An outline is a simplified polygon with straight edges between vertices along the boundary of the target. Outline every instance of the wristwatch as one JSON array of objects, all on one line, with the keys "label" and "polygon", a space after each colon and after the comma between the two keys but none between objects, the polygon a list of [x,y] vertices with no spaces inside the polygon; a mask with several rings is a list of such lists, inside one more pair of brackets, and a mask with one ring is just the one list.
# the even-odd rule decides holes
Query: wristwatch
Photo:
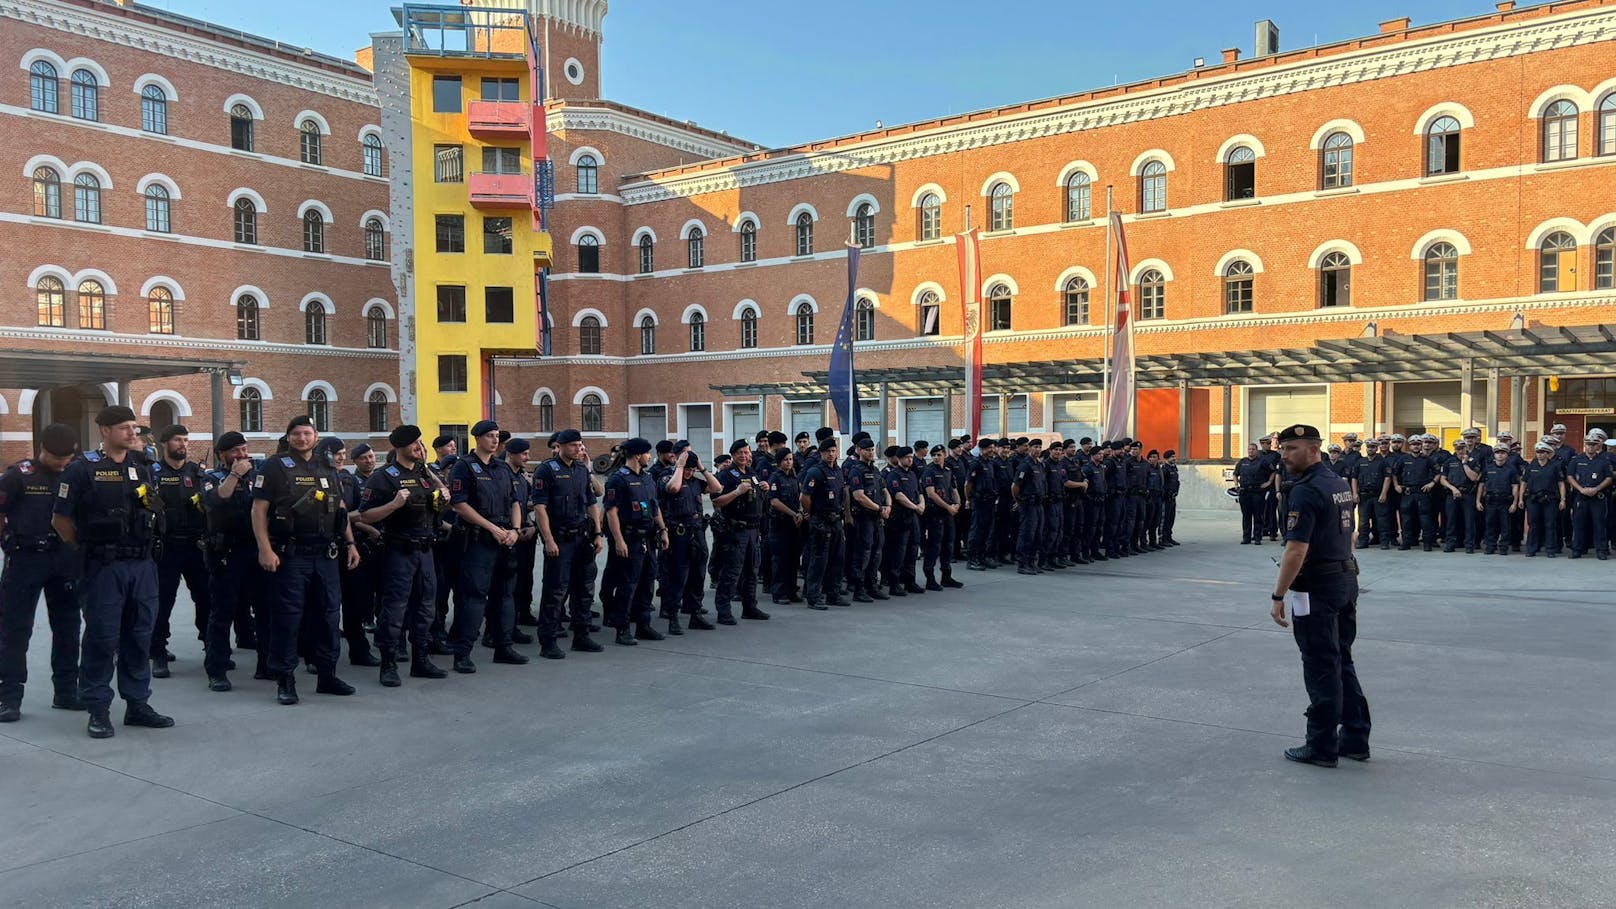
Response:
[{"label": "wristwatch", "polygon": [[1284,600],[1284,596],[1279,594],[1271,594],[1271,600],[1277,602],[1281,602]]}]

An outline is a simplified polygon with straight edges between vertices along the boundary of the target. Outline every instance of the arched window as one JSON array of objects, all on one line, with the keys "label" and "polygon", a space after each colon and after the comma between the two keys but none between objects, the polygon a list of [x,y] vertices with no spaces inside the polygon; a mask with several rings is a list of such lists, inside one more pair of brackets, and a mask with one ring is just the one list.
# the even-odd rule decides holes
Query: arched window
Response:
[{"label": "arched window", "polygon": [[257,245],[258,241],[257,220],[257,210],[252,200],[242,197],[235,202],[233,207],[234,237],[236,243]]},{"label": "arched window", "polygon": [[362,163],[363,173],[367,176],[379,177],[383,175],[383,145],[381,139],[374,134],[366,134],[362,140]]},{"label": "arched window", "polygon": [[1139,308],[1138,319],[1144,320],[1165,318],[1165,280],[1162,271],[1151,269],[1144,272],[1139,278]]},{"label": "arched window", "polygon": [[796,345],[813,345],[814,325],[814,312],[812,306],[807,303],[801,303],[796,309],[794,314],[796,325]]},{"label": "arched window", "polygon": [[1568,232],[1557,231],[1544,238],[1539,246],[1539,293],[1569,292],[1576,290],[1576,270],[1577,242]]},{"label": "arched window", "polygon": [[600,355],[602,351],[602,326],[599,318],[591,315],[583,318],[579,324],[579,354],[584,355]]},{"label": "arched window", "polygon": [[739,226],[740,262],[755,262],[757,258],[757,228],[755,223],[748,218]]},{"label": "arched window", "polygon": [[645,315],[640,321],[639,326],[641,355],[650,355],[656,353],[656,321],[649,315]]},{"label": "arched window", "polygon": [[693,352],[705,351],[705,318],[699,311],[690,315],[689,322],[689,350]]},{"label": "arched window", "polygon": [[1067,281],[1062,290],[1063,324],[1069,326],[1085,325],[1089,322],[1088,314],[1090,287],[1086,279],[1080,276],[1073,276]]},{"label": "arched window", "polygon": [[232,149],[250,152],[254,151],[254,116],[250,108],[244,104],[237,104],[230,109],[230,123],[231,145]]},{"label": "arched window", "polygon": [[1091,179],[1087,173],[1078,171],[1070,175],[1066,183],[1066,222],[1086,221],[1092,217],[1092,192]]},{"label": "arched window", "polygon": [[640,274],[651,274],[654,270],[654,240],[647,234],[641,236],[638,246],[638,270]]},{"label": "arched window", "polygon": [[174,320],[174,299],[172,293],[166,288],[158,286],[152,289],[148,297],[149,323],[149,332],[155,334],[165,334],[170,335],[175,333]]},{"label": "arched window", "polygon": [[1616,90],[1605,96],[1599,104],[1596,115],[1597,131],[1596,153],[1601,156],[1616,155]]},{"label": "arched window", "polygon": [[937,293],[932,291],[926,291],[920,296],[919,303],[918,327],[920,336],[935,336],[940,334],[940,299]]},{"label": "arched window", "polygon": [[813,217],[806,211],[797,216],[795,223],[795,243],[797,256],[805,256],[813,254]]},{"label": "arched window", "polygon": [[1233,201],[1255,198],[1255,178],[1256,154],[1252,148],[1243,145],[1236,147],[1229,152],[1225,160],[1225,201]]},{"label": "arched window", "polygon": [[55,114],[59,113],[59,74],[51,63],[39,59],[30,65],[30,106],[32,110]]},{"label": "arched window", "polygon": [[388,345],[387,334],[387,317],[384,309],[379,306],[372,306],[366,312],[365,316],[366,324],[367,346],[373,349],[386,349]]},{"label": "arched window", "polygon": [[540,396],[538,407],[538,431],[543,432],[554,432],[554,398],[547,393]]},{"label": "arched window", "polygon": [[367,398],[368,424],[370,433],[387,433],[390,428],[389,402],[386,393],[378,389],[370,393]]},{"label": "arched window", "polygon": [[592,234],[585,234],[580,237],[576,248],[579,273],[594,274],[600,272],[600,254],[599,239]]},{"label": "arched window", "polygon": [[598,185],[598,163],[596,158],[588,153],[579,157],[576,164],[577,192],[581,194],[595,194],[599,192]]},{"label": "arched window", "polygon": [[1350,306],[1351,264],[1348,256],[1341,252],[1331,252],[1324,256],[1320,263],[1319,306],[1324,307]]},{"label": "arched window", "polygon": [[1007,285],[1000,283],[990,288],[987,295],[989,311],[987,330],[992,331],[1007,331],[1012,330],[1012,293]]},{"label": "arched window", "polygon": [[79,319],[78,324],[79,329],[98,330],[105,330],[107,326],[106,317],[106,303],[104,287],[99,281],[91,279],[79,283],[77,290],[77,298]]},{"label": "arched window", "polygon": [[61,218],[61,186],[60,177],[56,170],[48,166],[40,166],[33,173],[34,199],[34,215],[38,217]]},{"label": "arched window", "polygon": [[1352,137],[1346,133],[1337,131],[1327,136],[1322,144],[1320,152],[1320,187],[1325,190],[1349,187],[1353,185],[1353,167],[1354,145]]},{"label": "arched window", "polygon": [[249,294],[244,294],[236,299],[236,314],[237,334],[238,340],[260,341],[260,308],[257,299]]},{"label": "arched window", "polygon": [[756,310],[750,306],[742,310],[740,322],[741,326],[741,347],[747,349],[756,348],[758,344],[758,318]]},{"label": "arched window", "polygon": [[308,394],[307,401],[307,413],[316,431],[321,433],[330,432],[329,403],[326,393],[320,389],[311,389]]},{"label": "arched window", "polygon": [[854,337],[856,341],[875,341],[875,308],[873,302],[867,298],[859,298],[855,305],[855,328]]},{"label": "arched window", "polygon": [[1223,275],[1225,311],[1230,314],[1249,313],[1253,311],[1254,268],[1245,260],[1234,260],[1226,266]]},{"label": "arched window", "polygon": [[311,209],[303,215],[303,245],[305,252],[314,253],[325,253],[325,223],[322,215],[319,211]]},{"label": "arched window", "polygon": [[36,285],[37,325],[47,327],[65,327],[65,288],[62,282],[54,277],[46,276],[40,278]]},{"label": "arched window", "polygon": [[167,134],[168,118],[167,104],[168,100],[164,91],[159,85],[149,84],[141,90],[141,110],[142,130],[150,133]]},{"label": "arched window", "polygon": [[90,121],[99,121],[99,85],[95,75],[86,69],[74,70],[70,78],[70,105],[71,115],[75,118]]},{"label": "arched window", "polygon": [[327,314],[324,308],[317,303],[311,303],[305,311],[305,343],[309,345],[327,345]]},{"label": "arched window", "polygon": [[694,269],[704,267],[704,234],[701,228],[693,226],[687,236],[688,267]]},{"label": "arched window", "polygon": [[583,396],[581,404],[581,416],[582,432],[603,432],[603,404],[600,396],[592,392]]},{"label": "arched window", "polygon": [[1549,162],[1571,160],[1578,156],[1578,121],[1580,113],[1575,104],[1568,100],[1559,100],[1550,105],[1542,114],[1542,161]]},{"label": "arched window", "polygon": [[1459,266],[1459,254],[1457,249],[1452,243],[1440,242],[1431,245],[1426,251],[1424,259],[1424,301],[1454,300],[1458,298],[1457,290]]},{"label": "arched window", "polygon": [[1014,228],[1014,192],[1008,183],[1001,182],[994,185],[990,190],[990,230],[994,231],[1007,230]]},{"label": "arched window", "polygon": [[305,120],[299,125],[300,139],[300,159],[302,163],[321,166],[323,157],[322,142],[322,136],[319,124],[311,118]]},{"label": "arched window", "polygon": [[253,433],[261,432],[263,424],[262,397],[258,389],[251,387],[243,387],[240,392],[239,401],[240,432]]},{"label": "arched window", "polygon": [[371,218],[366,220],[364,227],[366,258],[372,261],[381,261],[385,260],[384,226],[379,218]]},{"label": "arched window", "polygon": [[874,207],[868,203],[861,203],[855,210],[853,221],[855,242],[860,248],[868,249],[875,245],[875,226]]},{"label": "arched window", "polygon": [[144,194],[146,231],[166,233],[170,232],[170,195],[167,189],[161,185],[154,183],[148,186]]},{"label": "arched window", "polygon": [[74,220],[86,223],[101,223],[101,188],[99,180],[91,173],[81,173],[74,178]]},{"label": "arched window", "polygon": [[1165,211],[1167,207],[1167,170],[1165,164],[1154,160],[1145,164],[1141,171],[1140,182],[1140,211],[1145,213]]},{"label": "arched window", "polygon": [[927,193],[921,200],[919,207],[919,214],[918,235],[920,240],[934,240],[939,239],[941,232],[941,202],[939,196],[934,193]]},{"label": "arched window", "polygon": [[1461,156],[1461,126],[1458,120],[1451,116],[1442,116],[1433,121],[1426,129],[1426,150],[1425,173],[1429,176],[1456,173],[1460,172]]},{"label": "arched window", "polygon": [[1595,239],[1595,253],[1594,257],[1595,271],[1594,289],[1608,290],[1616,287],[1616,227],[1610,227],[1602,231]]}]

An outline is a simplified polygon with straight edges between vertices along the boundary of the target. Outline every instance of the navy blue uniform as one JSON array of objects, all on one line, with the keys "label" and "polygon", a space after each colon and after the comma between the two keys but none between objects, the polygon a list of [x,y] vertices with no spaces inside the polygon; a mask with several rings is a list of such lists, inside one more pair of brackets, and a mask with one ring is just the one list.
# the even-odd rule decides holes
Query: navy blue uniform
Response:
[{"label": "navy blue uniform", "polygon": [[924,470],[921,477],[922,495],[926,496],[928,509],[923,517],[925,526],[925,542],[923,554],[923,569],[928,584],[935,583],[934,572],[940,567],[944,579],[951,579],[954,547],[955,517],[929,498],[928,493],[935,492],[946,504],[955,505],[959,503],[951,472],[947,467],[934,464]]},{"label": "navy blue uniform", "polygon": [[1020,462],[1014,478],[1016,507],[1019,520],[1016,550],[1016,562],[1020,571],[1037,571],[1039,563],[1044,500],[1047,494],[1047,475],[1041,460],[1027,456]]},{"label": "navy blue uniform", "polygon": [[990,554],[1000,562],[1006,564],[1015,560],[1019,518],[1012,489],[1018,462],[1007,456],[996,456],[993,461],[998,493],[996,500],[993,532],[997,544]]},{"label": "navy blue uniform", "polygon": [[1383,542],[1379,535],[1378,497],[1386,476],[1387,459],[1377,454],[1372,457],[1365,457],[1358,460],[1353,475],[1347,479],[1355,480],[1358,499],[1357,506],[1357,548],[1366,548],[1373,543]]},{"label": "navy blue uniform", "polygon": [[337,562],[342,553],[340,528],[346,521],[337,471],[316,454],[305,459],[293,453],[269,458],[254,483],[253,500],[268,502],[268,535],[281,564],[269,577],[272,611],[266,668],[272,676],[291,674],[297,667],[300,633],[306,636],[313,664],[320,673],[333,673],[340,650],[339,637],[341,592]]},{"label": "navy blue uniform", "polygon": [[587,635],[591,621],[589,598],[584,595],[589,585],[588,570],[594,564],[596,528],[591,512],[597,501],[586,461],[564,462],[559,456],[547,460],[535,471],[533,479],[535,507],[543,509],[557,554],[544,556],[539,621],[540,641],[553,641],[560,633],[564,607],[569,609],[568,622],[573,633]]},{"label": "navy blue uniform", "polygon": [[1046,568],[1053,568],[1055,559],[1059,556],[1064,530],[1064,507],[1066,471],[1066,462],[1057,460],[1046,454],[1040,461],[1045,472],[1046,486],[1040,532],[1040,561]]},{"label": "navy blue uniform", "polygon": [[537,621],[532,611],[538,538],[532,510],[533,490],[531,479],[525,471],[517,471],[513,468],[516,486],[516,499],[520,507],[521,519],[520,527],[526,534],[525,538],[519,539],[514,549],[514,563],[515,580],[513,592],[513,607],[517,622],[523,624],[536,625]]},{"label": "navy blue uniform", "polygon": [[[267,644],[269,640],[271,615],[267,605],[265,576],[257,560],[257,549],[251,526],[252,489],[257,479],[254,467],[235,479],[227,496],[225,486],[232,472],[223,468],[209,471],[204,480],[202,500],[204,508],[211,606],[207,624],[204,670],[211,679],[225,676],[231,658],[230,631],[234,623],[238,647],[256,649],[258,675],[267,677]],[[250,634],[245,626],[251,621]]]},{"label": "navy blue uniform", "polygon": [[[845,570],[852,596],[856,599],[861,596],[874,599],[881,586],[882,561],[885,542],[885,524],[880,515],[880,507],[890,507],[894,504],[887,492],[883,477],[874,465],[855,458],[846,469],[844,477],[848,512],[851,516],[851,524],[847,526]],[[876,508],[868,508],[853,495],[860,491]]]},{"label": "navy blue uniform", "polygon": [[921,501],[918,478],[914,473],[899,466],[888,466],[882,470],[883,484],[892,504],[890,513],[885,523],[882,562],[882,580],[889,589],[903,589],[912,585],[913,560],[908,557],[913,540],[919,539],[919,516],[917,512],[900,504],[897,497],[901,493],[917,506]]},{"label": "navy blue uniform", "polygon": [[1450,455],[1443,468],[1443,478],[1459,491],[1450,493],[1445,504],[1445,550],[1451,552],[1461,545],[1468,551],[1473,552],[1480,534],[1480,526],[1474,506],[1476,481],[1471,479],[1466,469],[1473,469],[1467,460]]},{"label": "navy blue uniform", "polygon": [[410,498],[379,524],[385,554],[385,579],[381,594],[381,612],[377,619],[376,642],[384,662],[394,659],[404,646],[406,631],[413,650],[424,655],[435,608],[437,577],[434,548],[437,520],[442,497],[422,463],[408,469],[396,463],[372,473],[361,493],[361,511],[373,509],[391,503],[402,489]]},{"label": "navy blue uniform", "polygon": [[[510,647],[515,615],[513,600],[514,570],[514,545],[499,544],[489,531],[464,519],[457,521],[458,588],[456,592],[454,620],[450,630],[450,646],[457,658],[469,657],[485,621],[496,648]],[[518,494],[516,474],[503,459],[490,458],[486,465],[475,451],[455,461],[448,478],[450,506],[466,503],[479,515],[504,531],[519,529],[511,516]]]},{"label": "navy blue uniform", "polygon": [[1485,553],[1507,555],[1509,550],[1509,516],[1514,505],[1520,476],[1516,468],[1506,461],[1503,465],[1495,464],[1487,465],[1480,480],[1480,489],[1483,520],[1481,540]]},{"label": "navy blue uniform", "polygon": [[1142,503],[1143,527],[1135,534],[1140,547],[1158,546],[1160,538],[1161,503],[1164,494],[1164,483],[1159,465],[1153,465],[1147,460],[1137,462],[1136,468],[1142,468],[1144,496]]},{"label": "navy blue uniform", "polygon": [[1571,548],[1573,557],[1579,557],[1590,549],[1596,550],[1599,558],[1607,558],[1609,553],[1607,505],[1612,468],[1610,460],[1603,453],[1596,455],[1578,454],[1571,458],[1567,466],[1567,476],[1593,495],[1577,491],[1576,485],[1572,487],[1568,499],[1573,502]]},{"label": "navy blue uniform", "polygon": [[967,551],[969,561],[974,565],[984,565],[994,554],[991,550],[991,542],[994,538],[994,524],[1000,490],[998,484],[998,472],[993,464],[997,457],[982,456],[973,458],[968,468],[971,519]]},{"label": "navy blue uniform", "polygon": [[[357,665],[374,665],[365,626],[378,615],[378,595],[384,576],[385,553],[379,541],[356,527],[354,531],[355,544],[362,560],[357,568],[348,570],[344,559],[338,564],[342,596],[341,621],[342,638],[348,643],[350,660]],[[349,515],[359,514],[365,481],[354,472],[340,471],[341,496]]]},{"label": "navy blue uniform", "polygon": [[1292,618],[1293,634],[1300,651],[1310,705],[1307,711],[1307,744],[1322,758],[1334,759],[1340,752],[1367,753],[1371,722],[1369,708],[1357,678],[1351,650],[1356,634],[1357,564],[1352,555],[1353,537],[1352,495],[1348,484],[1321,464],[1312,466],[1295,480],[1288,494],[1284,540],[1309,544],[1304,564],[1289,589],[1310,595],[1310,614]]},{"label": "navy blue uniform", "polygon": [[1563,463],[1552,458],[1541,464],[1534,460],[1527,463],[1523,469],[1524,497],[1528,519],[1528,528],[1525,544],[1526,555],[1533,556],[1544,548],[1550,556],[1559,554],[1561,544],[1559,525],[1564,506],[1563,501],[1565,476]]},{"label": "navy blue uniform", "polygon": [[1108,494],[1107,478],[1103,464],[1096,462],[1092,457],[1084,456],[1084,477],[1089,484],[1085,494],[1083,534],[1083,555],[1091,561],[1103,558],[1104,533]]},{"label": "navy blue uniform", "polygon": [[[765,513],[765,525],[768,531],[764,554],[772,567],[765,582],[777,600],[788,601],[797,597],[798,570],[802,563],[803,533],[801,526],[792,516],[800,511],[800,475],[795,468],[796,460],[793,456],[793,470],[789,473],[776,465],[770,474],[769,508]],[[774,502],[779,502],[793,514],[783,514],[774,507]]]},{"label": "navy blue uniform", "polygon": [[1425,550],[1433,548],[1436,534],[1435,515],[1431,493],[1422,487],[1435,481],[1436,471],[1431,458],[1424,455],[1405,454],[1398,463],[1395,481],[1401,492],[1399,507],[1402,530],[1401,549],[1409,549],[1416,542],[1421,542]]},{"label": "navy blue uniform", "polygon": [[1179,494],[1181,484],[1178,465],[1174,463],[1164,463],[1160,466],[1163,482],[1163,493],[1161,515],[1161,542],[1170,545],[1176,543],[1172,535],[1176,519],[1176,500]]},{"label": "navy blue uniform", "polygon": [[1266,505],[1267,487],[1273,475],[1273,471],[1268,462],[1260,456],[1249,456],[1238,461],[1234,469],[1236,484],[1242,516],[1242,543],[1260,543],[1264,530],[1264,509]]},{"label": "navy blue uniform", "polygon": [[669,546],[662,561],[667,567],[662,571],[661,616],[674,623],[680,613],[695,615],[700,611],[707,565],[707,550],[705,546],[706,520],[702,512],[702,501],[707,481],[704,473],[696,472],[687,480],[682,480],[677,490],[670,489],[676,476],[683,472],[669,469],[662,472],[658,485],[660,507],[669,536]]},{"label": "navy blue uniform", "polygon": [[659,499],[656,481],[648,470],[636,472],[623,465],[605,483],[603,506],[606,515],[615,514],[620,535],[626,546],[626,554],[618,554],[615,540],[608,531],[609,549],[600,589],[604,625],[624,632],[632,625],[648,626],[652,618],[651,604],[656,573],[655,562],[659,542],[656,519],[659,512]]},{"label": "navy blue uniform", "polygon": [[[840,604],[837,585],[845,570],[843,554],[845,550],[849,558],[860,557],[868,567],[868,551],[845,539],[844,509],[848,493],[840,470],[817,457],[801,476],[799,493],[809,498],[809,518],[807,524],[808,560],[803,595],[809,606]],[[849,573],[855,595],[862,590],[862,574]],[[865,474],[861,462],[851,469],[863,483]],[[863,510],[854,504],[853,509]]]},{"label": "navy blue uniform", "polygon": [[155,658],[164,656],[170,637],[170,622],[180,584],[183,579],[194,605],[194,622],[199,640],[203,640],[210,607],[207,568],[202,548],[205,523],[201,498],[204,484],[204,472],[200,465],[187,461],[176,468],[159,459],[152,468],[163,513],[161,544],[157,550],[159,607],[151,638],[151,654]]},{"label": "navy blue uniform", "polygon": [[766,502],[766,493],[757,484],[761,481],[750,471],[732,465],[718,476],[722,495],[744,488],[749,490],[731,500],[719,509],[724,518],[722,555],[718,588],[715,595],[714,608],[720,622],[733,619],[731,602],[738,597],[742,603],[743,613],[754,613],[757,608],[757,573],[760,556],[759,525]]},{"label": "navy blue uniform", "polygon": [[[1278,489],[1271,487],[1265,490],[1263,521],[1263,529],[1270,538],[1276,538],[1279,530],[1279,512],[1282,505],[1282,496]],[[1277,449],[1259,449],[1259,457],[1268,467],[1271,474],[1280,474],[1283,470],[1281,456]]]},{"label": "navy blue uniform", "polygon": [[51,525],[53,504],[62,476],[39,462],[25,459],[11,466],[0,478],[0,515],[4,515],[5,531],[0,543],[5,553],[5,567],[0,576],[0,702],[21,703],[27,678],[27,653],[40,596],[43,592],[52,635],[51,664],[55,703],[67,706],[77,699],[80,616],[75,589],[77,570]]}]

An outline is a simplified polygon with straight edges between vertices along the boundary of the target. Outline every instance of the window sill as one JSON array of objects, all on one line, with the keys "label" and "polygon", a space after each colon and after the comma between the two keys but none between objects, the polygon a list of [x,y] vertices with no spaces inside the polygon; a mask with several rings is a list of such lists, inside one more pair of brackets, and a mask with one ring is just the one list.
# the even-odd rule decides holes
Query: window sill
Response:
[{"label": "window sill", "polygon": [[737,263],[734,267],[738,269],[741,268],[748,268],[757,266],[759,263],[754,260],[752,261],[745,261]]},{"label": "window sill", "polygon": [[228,150],[229,154],[249,158],[256,160],[262,160],[266,157],[264,155],[253,151],[232,148]]},{"label": "window sill", "polygon": [[813,260],[816,254],[809,252],[811,253],[802,254],[790,257],[789,261],[794,262],[801,262]]},{"label": "window sill", "polygon": [[305,252],[301,254],[303,258],[316,260],[329,261],[333,258],[332,254],[322,253]]},{"label": "window sill", "polygon": [[981,235],[983,239],[997,238],[1004,237],[1015,236],[1018,232],[1013,228],[1007,228],[994,231],[986,231]]},{"label": "window sill", "polygon": [[1325,198],[1357,194],[1361,191],[1357,186],[1348,186],[1328,189],[1317,190],[1314,194],[1314,198]]},{"label": "window sill", "polygon": [[1600,158],[1585,158],[1580,157],[1560,161],[1548,162],[1542,162],[1535,164],[1533,168],[1533,172],[1548,172],[1567,169],[1571,169],[1600,163]]},{"label": "window sill", "polygon": [[1419,185],[1431,185],[1469,180],[1469,175],[1462,172],[1449,174],[1429,175],[1424,177],[1419,180]]},{"label": "window sill", "polygon": [[699,267],[694,267],[682,269],[680,274],[693,274],[702,272],[704,270],[704,266]]},{"label": "window sill", "polygon": [[1231,209],[1247,207],[1258,206],[1262,204],[1262,200],[1257,198],[1250,198],[1246,199],[1227,200],[1219,204],[1220,209]]},{"label": "window sill", "polygon": [[1093,218],[1083,220],[1062,222],[1059,226],[1059,229],[1063,230],[1095,226],[1101,223],[1101,219]]},{"label": "window sill", "polygon": [[327,166],[306,162],[299,161],[299,167],[303,169],[329,173],[331,169]]},{"label": "window sill", "polygon": [[1132,220],[1139,221],[1159,219],[1171,217],[1171,212],[1166,210],[1161,211],[1145,212],[1135,214]]}]

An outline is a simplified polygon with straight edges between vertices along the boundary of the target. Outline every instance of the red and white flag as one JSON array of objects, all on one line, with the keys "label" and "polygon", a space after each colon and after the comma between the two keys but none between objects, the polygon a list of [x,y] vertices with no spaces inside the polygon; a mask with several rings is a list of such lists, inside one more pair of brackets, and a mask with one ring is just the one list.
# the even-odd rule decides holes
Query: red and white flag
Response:
[{"label": "red and white flag", "polygon": [[1107,403],[1104,436],[1106,440],[1117,440],[1129,435],[1134,399],[1134,375],[1133,325],[1131,316],[1130,267],[1121,214],[1113,211],[1110,215],[1110,230],[1114,233],[1115,255],[1113,276],[1116,295],[1109,355],[1109,399]]},{"label": "red and white flag", "polygon": [[961,296],[963,311],[963,338],[966,368],[965,381],[965,411],[971,437],[975,440],[981,432],[982,376],[982,314],[980,252],[977,230],[973,227],[960,234],[956,244],[961,282]]}]

